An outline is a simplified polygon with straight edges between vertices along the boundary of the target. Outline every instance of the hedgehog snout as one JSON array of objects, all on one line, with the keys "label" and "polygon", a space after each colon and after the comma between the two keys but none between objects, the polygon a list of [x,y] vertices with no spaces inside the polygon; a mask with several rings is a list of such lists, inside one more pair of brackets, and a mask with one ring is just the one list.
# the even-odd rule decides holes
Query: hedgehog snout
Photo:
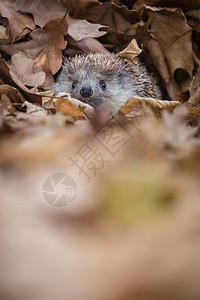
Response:
[{"label": "hedgehog snout", "polygon": [[85,98],[90,97],[93,93],[93,91],[91,87],[89,86],[83,86],[80,91],[81,96]]}]

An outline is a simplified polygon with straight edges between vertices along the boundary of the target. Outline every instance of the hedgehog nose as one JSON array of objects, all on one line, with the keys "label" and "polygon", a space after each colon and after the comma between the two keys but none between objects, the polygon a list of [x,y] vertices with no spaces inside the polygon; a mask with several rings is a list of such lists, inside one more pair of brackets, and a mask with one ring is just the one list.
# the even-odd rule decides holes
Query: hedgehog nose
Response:
[{"label": "hedgehog nose", "polygon": [[88,97],[92,95],[93,93],[93,91],[91,87],[89,86],[83,86],[80,91],[80,94],[84,97]]}]

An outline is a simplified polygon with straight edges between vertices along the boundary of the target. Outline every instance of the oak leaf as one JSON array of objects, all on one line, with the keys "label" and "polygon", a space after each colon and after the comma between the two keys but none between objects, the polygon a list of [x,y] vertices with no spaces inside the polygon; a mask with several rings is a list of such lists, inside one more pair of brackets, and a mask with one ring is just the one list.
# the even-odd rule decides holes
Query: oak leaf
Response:
[{"label": "oak leaf", "polygon": [[2,16],[7,18],[9,22],[9,33],[12,43],[16,40],[17,36],[25,29],[23,28],[29,28],[33,30],[36,27],[33,21],[30,16],[16,12],[14,8],[14,2],[11,0],[7,0],[5,1],[1,0],[0,3],[0,12]]},{"label": "oak leaf", "polygon": [[53,75],[58,71],[61,66],[62,62],[62,50],[66,48],[67,42],[64,38],[65,34],[67,36],[68,26],[67,22],[65,18],[56,18],[47,23],[43,28],[36,29],[29,35],[31,40],[27,42],[23,42],[12,45],[5,45],[1,48],[11,56],[19,51],[24,50],[29,58],[34,58],[35,63],[34,70],[36,72],[41,71],[45,71],[47,74],[50,70]]},{"label": "oak leaf", "polygon": [[92,24],[85,20],[80,20],[72,19],[71,17],[67,16],[67,20],[69,25],[68,33],[75,41],[79,41],[83,39],[83,38],[92,37],[96,38],[106,34],[106,31],[99,31],[99,29],[104,27],[105,29],[105,26],[98,24]]},{"label": "oak leaf", "polygon": [[64,16],[66,9],[66,8],[63,4],[53,0],[44,1],[40,0],[33,0],[35,1],[29,0],[16,0],[15,7],[16,10],[19,10],[23,12],[30,13],[32,14],[34,18],[35,24],[41,27],[42,27],[47,23],[53,19]]}]

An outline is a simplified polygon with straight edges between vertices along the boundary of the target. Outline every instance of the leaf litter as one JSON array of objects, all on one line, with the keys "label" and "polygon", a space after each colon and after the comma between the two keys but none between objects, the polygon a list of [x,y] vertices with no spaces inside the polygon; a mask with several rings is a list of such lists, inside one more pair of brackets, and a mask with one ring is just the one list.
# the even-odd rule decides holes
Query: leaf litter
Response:
[{"label": "leaf litter", "polygon": [[[199,233],[200,207],[199,203],[200,139],[200,118],[199,68],[200,62],[199,35],[200,6],[198,1],[111,1],[83,0],[61,1],[0,0],[0,173],[1,205],[0,214],[1,224],[0,235],[1,253],[0,292],[1,298],[28,300],[130,299],[147,300],[163,299],[198,300],[200,296],[199,277],[199,256],[200,246]],[[104,109],[95,112],[93,108],[61,91],[56,95],[49,89],[62,65],[62,55],[73,55],[98,51],[105,53],[112,52],[135,63],[135,57],[142,55],[150,69],[154,68],[163,88],[166,100],[134,97],[128,100],[114,116]],[[77,187],[76,197],[70,205],[55,207],[44,199],[44,182],[49,178],[53,180],[55,174],[67,174],[73,178]],[[62,184],[50,185],[49,197],[56,197],[56,191],[67,188]]]}]

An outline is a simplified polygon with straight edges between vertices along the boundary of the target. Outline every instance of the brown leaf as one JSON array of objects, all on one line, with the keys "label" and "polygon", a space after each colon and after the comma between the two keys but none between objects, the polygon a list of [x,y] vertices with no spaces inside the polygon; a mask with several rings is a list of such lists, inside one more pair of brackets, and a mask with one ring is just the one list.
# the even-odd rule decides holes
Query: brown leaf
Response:
[{"label": "brown leaf", "polygon": [[120,6],[113,2],[111,2],[111,6],[113,7],[113,10],[119,14],[126,20],[133,24],[134,23],[139,22],[140,20],[140,18],[138,12],[134,9],[128,9],[127,6],[123,5],[120,5]]},{"label": "brown leaf", "polygon": [[[9,34],[8,33],[6,28],[2,26],[0,26],[0,43],[1,45],[8,44],[12,42],[12,40]],[[17,41],[23,38],[31,32],[31,30],[27,28],[24,28],[22,32],[16,37],[15,41]]]},{"label": "brown leaf", "polygon": [[175,100],[181,101],[182,99],[181,91],[176,82],[170,73],[164,56],[161,50],[159,42],[156,39],[152,38],[150,34],[148,29],[149,25],[149,22],[147,22],[142,26],[138,26],[136,33],[136,37],[137,39],[144,47],[150,55],[153,66],[154,65],[155,69],[157,69],[165,85],[165,87],[170,98],[170,99]]},{"label": "brown leaf", "polygon": [[79,41],[87,37],[96,37],[94,38],[100,37],[106,34],[106,31],[99,31],[99,29],[104,27],[104,28],[106,27],[99,24],[92,24],[85,20],[80,20],[72,19],[72,18],[68,16],[66,17],[69,25],[68,33],[75,41]]},{"label": "brown leaf", "polygon": [[43,71],[38,72],[34,72],[33,68],[34,66],[34,61],[32,58],[28,58],[25,52],[23,51],[19,51],[19,52],[15,54],[11,57],[11,61],[10,68],[13,73],[21,80],[24,85],[33,86],[41,86],[44,82],[46,75]]},{"label": "brown leaf", "polygon": [[200,102],[200,69],[198,69],[198,71],[194,77],[193,77],[189,91],[190,93],[190,97],[188,101],[188,104],[192,106],[192,107],[197,106]]},{"label": "brown leaf", "polygon": [[87,37],[77,42],[77,46],[81,49],[86,53],[90,53],[90,52],[94,53],[98,52],[105,53],[110,53],[99,41],[94,38],[90,37]]},{"label": "brown leaf", "polygon": [[142,51],[139,47],[136,40],[134,38],[125,49],[118,53],[118,57],[119,56],[123,58],[125,58],[129,60],[134,63],[135,57],[137,57]]},{"label": "brown leaf", "polygon": [[190,114],[194,119],[199,117],[200,115],[200,105],[199,107],[200,101],[200,70],[199,68],[195,76],[193,77],[190,88],[189,87],[190,96],[189,100],[185,104],[186,108],[187,107]]},{"label": "brown leaf", "polygon": [[191,27],[186,23],[186,19],[181,9],[179,8],[156,8],[145,6],[147,14],[148,14],[151,20],[151,31],[156,38],[159,42],[163,53],[167,60],[171,73],[175,78],[181,87],[183,91],[187,91],[191,80],[194,67],[192,46],[191,35],[192,34]]},{"label": "brown leaf", "polygon": [[[20,1],[17,0],[15,5],[16,9],[23,11],[28,12],[33,14],[36,25],[43,26],[48,22],[55,18],[59,17],[63,17],[66,10],[66,7],[60,3],[56,2],[52,0],[48,1],[48,4],[46,4],[40,0],[37,0],[33,2],[28,0]],[[99,37],[105,34],[105,31],[99,31],[100,28],[105,27],[98,24],[92,24],[85,20],[80,20],[74,19],[68,16],[66,16],[69,27],[68,33],[74,40],[78,41],[86,37]],[[79,6],[83,6],[83,3],[79,1]],[[98,2],[95,0],[96,4]],[[85,3],[87,1],[84,1],[84,5]],[[72,4],[75,5],[75,3]]]},{"label": "brown leaf", "polygon": [[133,8],[137,10],[141,8],[144,5],[156,6],[163,7],[178,7],[182,8],[187,11],[187,10],[200,8],[200,2],[195,0],[137,0],[135,4],[134,3]]},{"label": "brown leaf", "polygon": [[34,30],[30,35],[32,40],[15,44],[13,46],[7,45],[2,46],[3,50],[11,56],[19,51],[24,50],[30,58],[34,58],[35,62],[34,71],[44,71],[48,73],[50,70],[54,75],[58,71],[61,66],[62,62],[62,51],[66,46],[68,42],[64,40],[64,36],[67,35],[68,25],[66,19],[57,18],[53,20],[48,23],[42,28]]},{"label": "brown leaf", "polygon": [[6,27],[2,26],[0,26],[0,44],[6,44],[10,42],[11,42],[11,40]]},{"label": "brown leaf", "polygon": [[113,47],[115,45],[121,49],[123,44],[127,44],[132,39],[130,35],[126,34],[126,30],[128,30],[130,25],[135,23],[139,21],[139,17],[138,13],[134,10],[130,10],[125,6],[117,6],[114,2],[110,2],[106,1],[107,2],[96,4],[84,9],[84,7],[78,14],[78,11],[76,17],[84,18],[91,22],[105,25],[109,27],[109,30],[105,38],[107,42],[103,42]]},{"label": "brown leaf", "polygon": [[105,2],[103,3],[99,3],[88,8],[89,7],[82,7],[82,10],[78,12],[77,13],[76,17],[79,17],[84,18],[93,23],[100,23],[104,25],[111,26],[113,26],[112,12],[113,10],[110,2]]},{"label": "brown leaf", "polygon": [[[195,120],[198,119],[199,121],[200,113],[200,107],[198,106],[193,107],[190,103],[186,102],[184,105],[187,107],[189,114],[190,112],[191,120]],[[199,98],[200,92],[198,88],[197,98],[199,102]]]},{"label": "brown leaf", "polygon": [[176,107],[180,105],[180,102],[178,101],[170,101],[160,100],[152,98],[145,98],[137,97],[133,97],[127,101],[126,102],[122,107],[121,105],[120,112],[123,113],[125,115],[129,114],[136,108],[134,107],[142,106],[140,107],[146,106],[150,108],[153,112],[156,117],[160,117],[163,110],[173,111]]},{"label": "brown leaf", "polygon": [[97,0],[74,0],[71,2],[70,9],[72,12],[73,10],[73,16],[76,17],[78,16],[76,15],[79,15],[81,11],[84,11],[93,6],[96,4],[99,4],[99,1]]},{"label": "brown leaf", "polygon": [[50,90],[45,90],[47,91],[43,91],[37,94],[40,94],[42,97],[42,106],[48,109],[53,109],[51,108],[55,109],[54,103],[53,102],[53,98],[54,92]]},{"label": "brown leaf", "polygon": [[186,12],[186,15],[194,18],[200,20],[200,9],[193,9],[195,10],[190,10]]},{"label": "brown leaf", "polygon": [[68,100],[66,99],[60,98],[55,102],[56,111],[61,113],[65,115],[74,117],[76,119],[84,119],[83,113],[72,103]]},{"label": "brown leaf", "polygon": [[[75,98],[72,98],[69,93],[57,92],[56,94],[56,98],[54,98],[52,99],[55,104],[57,101],[57,99],[63,99],[64,101],[66,100],[71,103],[73,107],[75,107],[80,111],[84,113],[84,115],[88,117],[89,118],[95,114],[95,111],[93,107],[86,103],[84,103],[81,101]],[[47,107],[46,104],[46,99],[45,101],[44,98],[48,99],[46,98],[48,97],[42,97],[43,99],[43,103],[45,102],[44,106]],[[45,96],[49,94],[42,92],[40,94]],[[52,101],[49,100],[50,105],[51,105]],[[49,91],[49,92],[53,92],[54,93],[53,91]]]},{"label": "brown leaf", "polygon": [[63,4],[53,0],[44,1],[40,0],[36,0],[32,1],[33,0],[16,0],[15,7],[16,10],[21,10],[19,11],[30,13],[32,14],[34,18],[35,24],[40,26],[41,27],[42,27],[47,23],[53,19],[60,17],[62,18],[65,14],[66,8]]},{"label": "brown leaf", "polygon": [[80,16],[87,19],[88,20],[95,23],[100,23],[109,26],[115,27],[114,21],[113,19],[113,15],[117,14],[122,16],[124,19],[124,21],[127,21],[131,23],[135,23],[139,21],[139,16],[137,11],[135,10],[130,10],[124,5],[120,5],[120,6],[113,2],[109,2],[107,1],[103,3],[99,3],[89,6],[91,7],[83,7],[83,9],[77,13],[77,16]]},{"label": "brown leaf", "polygon": [[9,69],[9,68],[5,62],[4,59],[0,58],[0,78],[2,78],[4,82],[5,83],[14,87],[18,89],[22,94],[27,101],[29,101],[33,103],[37,103],[41,105],[42,101],[41,102],[41,97],[35,94],[29,92],[29,91],[20,81]]},{"label": "brown leaf", "polygon": [[0,102],[2,105],[3,109],[11,113],[16,112],[17,107],[18,109],[22,108],[24,111],[23,104],[25,100],[22,94],[15,88],[9,85],[5,84],[4,85],[0,85]]},{"label": "brown leaf", "polygon": [[0,12],[2,16],[8,18],[9,22],[9,32],[11,39],[12,43],[14,42],[17,37],[24,29],[25,28],[29,28],[33,30],[36,27],[33,21],[30,16],[16,12],[14,9],[14,1],[10,0],[5,0],[7,1],[1,0],[0,3]]},{"label": "brown leaf", "polygon": [[[81,40],[77,42],[70,37],[68,42],[70,46],[64,51],[64,53],[69,55],[72,56],[76,54],[88,53],[92,52],[93,53],[100,52],[105,53],[109,53],[109,52],[99,41],[92,37],[84,38]],[[79,53],[80,49],[82,51]]]}]

